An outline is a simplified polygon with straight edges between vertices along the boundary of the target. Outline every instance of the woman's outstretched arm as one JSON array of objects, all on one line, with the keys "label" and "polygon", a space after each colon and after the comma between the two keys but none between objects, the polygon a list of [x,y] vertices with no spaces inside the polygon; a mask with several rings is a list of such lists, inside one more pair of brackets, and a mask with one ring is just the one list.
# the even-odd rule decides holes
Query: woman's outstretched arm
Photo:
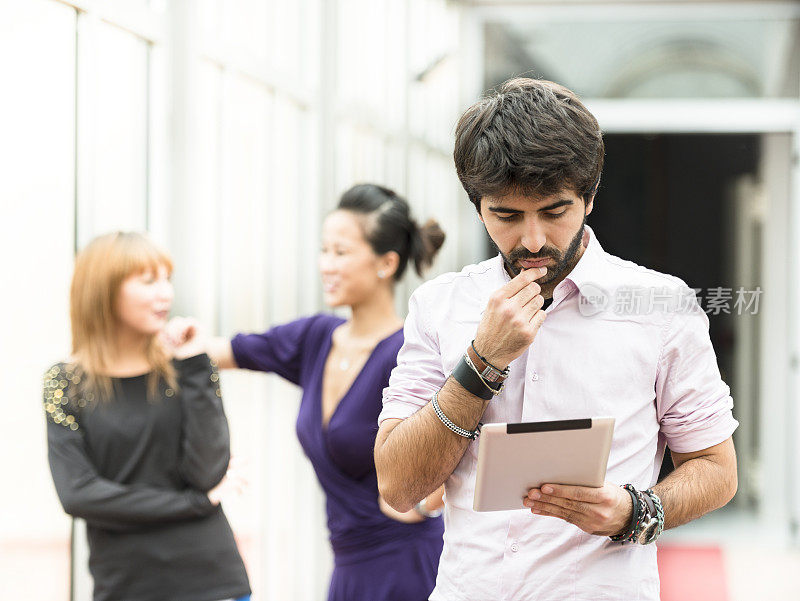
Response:
[{"label": "woman's outstretched arm", "polygon": [[233,351],[230,338],[224,337],[212,337],[208,339],[206,346],[208,354],[215,363],[219,369],[234,369],[239,367],[236,361]]},{"label": "woman's outstretched arm", "polygon": [[262,333],[239,334],[231,339],[217,337],[213,338],[204,338],[199,323],[192,318],[175,317],[170,321],[164,333],[165,338],[173,347],[194,344],[210,355],[220,369],[235,368],[274,373],[295,384],[300,384],[308,333],[322,316],[310,316],[280,325],[274,326]]},{"label": "woman's outstretched arm", "polygon": [[178,356],[186,357],[203,352],[206,352],[219,369],[229,369],[238,367],[233,351],[230,339],[225,337],[207,337],[201,323],[196,318],[179,316],[171,319],[166,326],[163,333],[163,339],[167,347]]}]

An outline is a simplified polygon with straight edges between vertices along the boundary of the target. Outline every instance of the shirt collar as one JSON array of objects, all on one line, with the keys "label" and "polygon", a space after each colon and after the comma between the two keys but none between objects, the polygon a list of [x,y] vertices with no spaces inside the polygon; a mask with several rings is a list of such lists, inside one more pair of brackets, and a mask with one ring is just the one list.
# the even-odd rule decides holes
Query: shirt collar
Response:
[{"label": "shirt collar", "polygon": [[593,231],[589,226],[585,226],[585,237],[588,237],[588,243],[583,254],[575,266],[562,282],[569,281],[584,294],[588,285],[594,289],[610,284],[610,274],[608,270],[608,264],[604,259],[606,254]]}]

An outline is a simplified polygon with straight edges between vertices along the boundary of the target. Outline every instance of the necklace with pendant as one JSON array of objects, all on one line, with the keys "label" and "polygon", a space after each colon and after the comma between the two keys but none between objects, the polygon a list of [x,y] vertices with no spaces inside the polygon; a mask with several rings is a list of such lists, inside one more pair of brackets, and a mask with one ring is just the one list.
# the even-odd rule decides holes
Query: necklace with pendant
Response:
[{"label": "necklace with pendant", "polygon": [[361,359],[367,352],[363,350],[359,350],[353,356],[349,356],[341,357],[338,361],[338,367],[340,371],[346,371],[355,365],[356,360]]}]

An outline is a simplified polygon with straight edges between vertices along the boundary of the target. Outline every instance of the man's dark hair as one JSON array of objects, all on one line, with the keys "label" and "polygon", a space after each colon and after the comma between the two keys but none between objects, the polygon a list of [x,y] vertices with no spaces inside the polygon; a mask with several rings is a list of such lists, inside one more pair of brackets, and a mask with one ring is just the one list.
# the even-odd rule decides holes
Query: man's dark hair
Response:
[{"label": "man's dark hair", "polygon": [[515,78],[505,82],[495,92],[476,103],[463,114],[456,127],[454,157],[457,174],[471,201],[479,212],[482,196],[501,196],[511,191],[532,196],[549,196],[565,188],[572,189],[587,201],[596,191],[603,165],[604,147],[601,131],[595,118],[572,91],[553,82],[528,78]]}]

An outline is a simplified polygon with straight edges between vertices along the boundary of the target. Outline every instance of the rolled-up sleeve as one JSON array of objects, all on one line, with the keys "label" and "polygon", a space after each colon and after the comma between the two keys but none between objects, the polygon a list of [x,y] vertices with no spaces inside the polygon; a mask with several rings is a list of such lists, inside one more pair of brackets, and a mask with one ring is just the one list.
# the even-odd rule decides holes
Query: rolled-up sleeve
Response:
[{"label": "rolled-up sleeve", "polygon": [[656,381],[656,393],[657,411],[661,432],[671,450],[680,453],[696,452],[718,444],[730,437],[738,425],[732,414],[733,402],[729,388],[721,378],[714,351],[709,335],[709,323],[707,317],[695,300],[689,309],[671,314],[666,328]]},{"label": "rolled-up sleeve", "polygon": [[404,325],[404,343],[398,355],[396,367],[392,370],[388,387],[383,390],[383,408],[378,420],[380,423],[387,419],[406,419],[428,403],[435,392],[442,388],[446,378],[442,370],[442,363],[437,336],[431,329],[426,319],[426,309],[423,292],[424,287],[417,290],[412,296],[409,302],[409,312]]}]

